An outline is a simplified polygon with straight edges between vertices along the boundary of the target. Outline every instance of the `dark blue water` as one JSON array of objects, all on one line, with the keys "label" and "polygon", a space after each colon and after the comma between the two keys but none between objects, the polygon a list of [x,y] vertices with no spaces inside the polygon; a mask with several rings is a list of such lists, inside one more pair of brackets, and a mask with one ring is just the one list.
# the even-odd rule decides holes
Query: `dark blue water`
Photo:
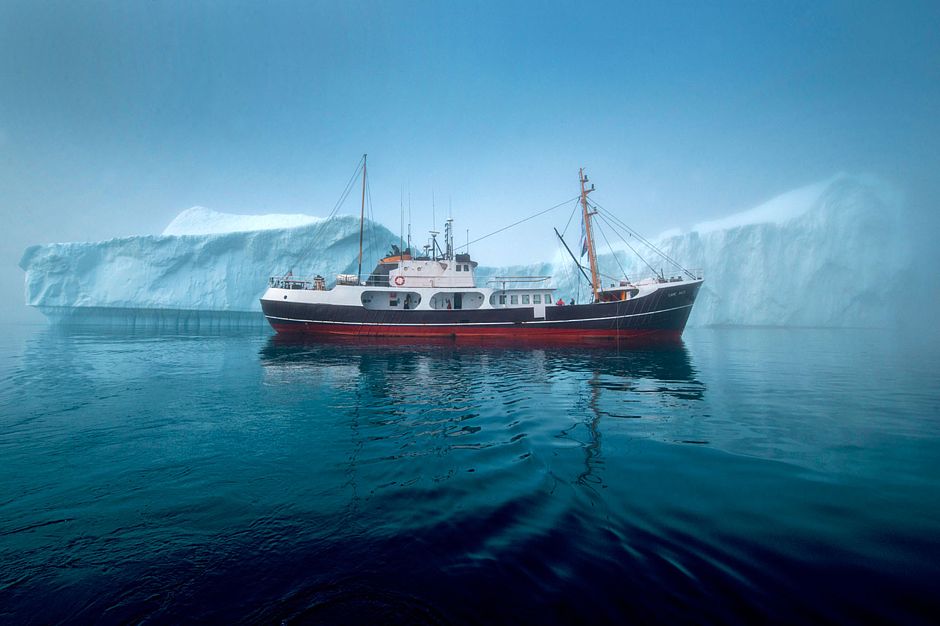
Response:
[{"label": "dark blue water", "polygon": [[703,622],[927,622],[940,612],[940,379],[937,348],[870,331],[691,330],[678,348],[640,351],[280,343],[261,331],[192,335],[155,332],[64,330],[7,326],[0,341],[0,622],[75,622],[426,623],[690,621]]}]

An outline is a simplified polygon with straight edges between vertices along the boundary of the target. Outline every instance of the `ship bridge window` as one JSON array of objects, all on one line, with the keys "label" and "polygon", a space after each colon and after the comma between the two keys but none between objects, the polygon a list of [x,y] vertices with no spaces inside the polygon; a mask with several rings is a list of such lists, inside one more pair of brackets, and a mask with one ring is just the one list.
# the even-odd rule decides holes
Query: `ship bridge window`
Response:
[{"label": "ship bridge window", "polygon": [[510,298],[510,304],[514,304],[512,305],[518,304],[518,295],[511,295]]},{"label": "ship bridge window", "polygon": [[541,304],[541,294],[534,294],[533,297],[533,304]]},{"label": "ship bridge window", "polygon": [[408,310],[417,308],[421,302],[421,297],[419,293],[415,292],[402,291],[398,292],[380,291],[364,291],[361,296],[361,301],[364,308],[371,310]]},{"label": "ship bridge window", "polygon": [[522,304],[529,304],[530,302],[530,298],[529,294],[523,294],[522,297]]},{"label": "ship bridge window", "polygon": [[462,271],[462,267],[464,267],[460,264],[457,264],[456,267],[456,271]]},{"label": "ship bridge window", "polygon": [[482,293],[478,292],[438,292],[430,299],[430,307],[433,309],[452,309],[456,310],[477,309],[483,305],[484,301],[484,297]]}]

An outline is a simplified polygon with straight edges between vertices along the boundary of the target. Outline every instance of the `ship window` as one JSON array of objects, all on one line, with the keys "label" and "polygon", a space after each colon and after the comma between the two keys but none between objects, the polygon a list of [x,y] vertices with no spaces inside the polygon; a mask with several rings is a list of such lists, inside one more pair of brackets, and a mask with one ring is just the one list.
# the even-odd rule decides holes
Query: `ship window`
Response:
[{"label": "ship window", "polygon": [[464,267],[460,264],[457,264],[456,267],[456,271],[462,271],[462,267]]},{"label": "ship window", "polygon": [[506,304],[506,295],[500,295],[499,298],[499,304],[504,305]]},{"label": "ship window", "polygon": [[533,304],[541,304],[541,295],[539,294],[534,294],[533,297]]},{"label": "ship window", "polygon": [[522,296],[522,304],[528,304],[530,303],[530,299],[529,294],[525,294],[523,295]]},{"label": "ship window", "polygon": [[397,299],[391,300],[390,298],[389,305],[391,307],[397,307],[398,305],[398,301]]},{"label": "ship window", "polygon": [[518,296],[516,295],[511,295],[510,298],[510,303],[513,304],[518,304]]},{"label": "ship window", "polygon": [[464,265],[464,271],[470,271],[469,265]]}]

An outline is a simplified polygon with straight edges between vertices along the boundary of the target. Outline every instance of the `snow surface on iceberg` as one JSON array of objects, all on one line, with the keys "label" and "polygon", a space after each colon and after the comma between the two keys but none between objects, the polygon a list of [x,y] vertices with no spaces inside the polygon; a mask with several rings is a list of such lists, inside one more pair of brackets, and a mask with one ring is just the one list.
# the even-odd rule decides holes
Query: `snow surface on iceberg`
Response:
[{"label": "snow surface on iceberg", "polygon": [[181,212],[163,231],[162,235],[201,235],[291,228],[319,223],[323,219],[302,214],[287,214],[243,215],[220,213],[200,206],[196,206]]},{"label": "snow surface on iceberg", "polygon": [[[685,233],[673,231],[654,241],[664,252],[687,267],[704,270],[705,282],[690,319],[690,325],[768,325],[885,327],[895,324],[905,282],[913,266],[899,195],[890,186],[871,178],[843,175],[784,194],[752,210],[700,225]],[[256,321],[267,276],[293,269],[295,274],[319,273],[331,280],[338,273],[356,273],[359,225],[355,217],[341,216],[326,220],[307,216],[233,216],[197,207],[181,213],[160,236],[134,236],[97,243],[47,244],[28,248],[19,264],[26,272],[26,301],[54,319],[78,319],[85,313],[108,313],[137,321],[144,315],[164,319],[213,319],[217,316],[240,314]],[[528,266],[479,268],[479,285],[492,275],[551,274],[560,296],[582,300],[587,289],[567,255]],[[632,253],[617,251],[599,256],[602,272],[621,276],[621,265],[633,280],[652,273]],[[367,272],[399,237],[376,223],[367,238],[363,269]],[[679,272],[633,239],[629,242],[668,276]]]}]

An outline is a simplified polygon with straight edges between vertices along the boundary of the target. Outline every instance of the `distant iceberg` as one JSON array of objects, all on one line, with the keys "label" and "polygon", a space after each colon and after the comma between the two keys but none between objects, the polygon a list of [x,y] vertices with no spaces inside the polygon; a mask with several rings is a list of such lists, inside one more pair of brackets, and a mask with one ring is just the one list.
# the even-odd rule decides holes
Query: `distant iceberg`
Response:
[{"label": "distant iceberg", "polygon": [[[705,281],[689,325],[742,325],[854,327],[883,327],[895,325],[903,298],[900,292],[914,265],[899,194],[892,187],[871,177],[843,175],[789,192],[748,211],[698,225],[687,232],[673,230],[654,240],[658,248],[687,267],[704,270]],[[37,307],[54,321],[83,321],[107,319],[121,323],[154,321],[169,324],[263,323],[258,300],[270,275],[296,268],[314,268],[329,280],[341,273],[357,273],[359,219],[347,215],[326,219],[299,214],[250,216],[225,214],[196,206],[179,214],[159,236],[133,236],[95,243],[48,244],[28,247],[19,263],[26,273],[26,304]],[[587,293],[570,259],[561,257],[527,266],[479,268],[480,284],[495,274],[552,274],[559,295],[566,299]],[[624,248],[599,257],[603,273],[621,276],[621,266],[633,280],[652,272]],[[366,239],[363,267],[367,272],[399,237],[380,224],[372,224]],[[645,253],[652,267],[669,275],[677,271],[653,253]],[[645,252],[637,241],[630,244]]]}]

